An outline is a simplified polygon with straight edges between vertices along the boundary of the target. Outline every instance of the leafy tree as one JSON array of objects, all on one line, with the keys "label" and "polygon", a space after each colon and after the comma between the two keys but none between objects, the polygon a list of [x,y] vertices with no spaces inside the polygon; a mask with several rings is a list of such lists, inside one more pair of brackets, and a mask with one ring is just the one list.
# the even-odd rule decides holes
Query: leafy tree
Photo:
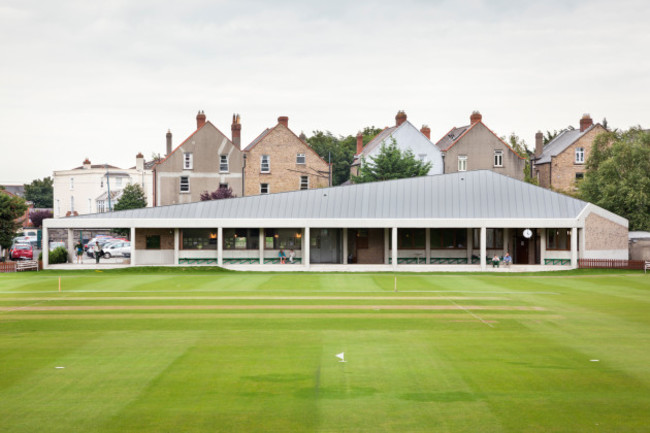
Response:
[{"label": "leafy tree", "polygon": [[32,211],[30,214],[30,219],[34,226],[38,228],[42,228],[42,222],[45,218],[46,219],[54,217],[52,211],[46,210],[42,210],[40,211]]},{"label": "leafy tree", "polygon": [[388,145],[382,144],[380,151],[376,157],[370,157],[370,161],[362,160],[359,176],[351,176],[354,183],[362,183],[386,180],[407,178],[427,175],[431,167],[431,162],[424,162],[415,158],[413,152],[409,150],[402,152],[397,146],[395,139],[391,137],[391,141]]},{"label": "leafy tree", "polygon": [[598,135],[595,139],[586,165],[587,169],[584,180],[579,184],[581,198],[611,211],[624,217],[629,220],[630,230],[650,230],[650,132],[637,128],[633,128],[628,131],[610,131]]},{"label": "leafy tree", "polygon": [[126,186],[117,204],[115,204],[114,209],[116,211],[120,210],[135,209],[146,207],[147,203],[145,194],[142,188],[139,184],[135,183]]},{"label": "leafy tree", "polygon": [[228,187],[220,186],[218,189],[212,192],[204,191],[200,196],[200,200],[203,201],[217,200],[230,198],[237,197],[232,193],[232,188]]},{"label": "leafy tree", "polygon": [[0,246],[6,250],[10,248],[20,224],[16,220],[22,216],[23,216],[28,207],[24,199],[20,197],[15,196],[4,193],[0,193]]},{"label": "leafy tree", "polygon": [[46,177],[42,179],[35,179],[29,184],[24,184],[25,196],[25,200],[33,202],[36,208],[53,208],[53,181],[51,177]]},{"label": "leafy tree", "polygon": [[502,140],[511,146],[516,153],[525,158],[529,153],[525,140],[521,139],[521,138],[513,132],[507,137],[501,137]]}]

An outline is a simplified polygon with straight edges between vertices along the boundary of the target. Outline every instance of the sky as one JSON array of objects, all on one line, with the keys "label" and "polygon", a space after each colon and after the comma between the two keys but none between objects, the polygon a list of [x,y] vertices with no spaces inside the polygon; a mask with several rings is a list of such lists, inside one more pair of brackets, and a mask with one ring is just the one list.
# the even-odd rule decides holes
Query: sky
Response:
[{"label": "sky", "polygon": [[215,0],[155,1],[103,0],[0,0],[0,184],[21,184],[81,165],[83,160],[125,168],[135,166],[135,154],[165,153],[165,133],[171,129],[174,148],[195,131],[198,110],[229,137],[233,112],[241,114],[243,146],[277,123],[278,116],[288,116],[290,130],[309,136],[318,129],[347,137],[368,126],[393,126],[397,110],[405,110],[414,126],[429,125],[434,143],[454,126],[467,125],[472,111],[480,110],[485,124],[500,136],[516,133],[533,149],[535,132],[578,126],[583,113],[589,113],[596,123],[607,117],[609,126],[624,129],[637,125],[650,128],[650,26],[650,3],[646,0],[444,1],[433,0],[367,1]]}]

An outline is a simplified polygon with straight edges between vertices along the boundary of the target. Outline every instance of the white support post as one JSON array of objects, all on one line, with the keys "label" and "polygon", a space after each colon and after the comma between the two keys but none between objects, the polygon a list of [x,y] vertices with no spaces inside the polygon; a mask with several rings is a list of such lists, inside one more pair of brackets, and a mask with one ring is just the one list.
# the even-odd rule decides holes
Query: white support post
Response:
[{"label": "white support post", "polygon": [[260,264],[264,264],[264,250],[265,244],[264,246],[265,238],[265,229],[263,228],[259,228],[259,237],[258,235],[259,241],[259,262]]},{"label": "white support post", "polygon": [[540,265],[545,265],[546,254],[547,234],[547,228],[543,228],[541,229],[540,230]]},{"label": "white support post", "polygon": [[390,240],[389,234],[389,230],[388,228],[384,228],[384,262],[385,264],[389,264],[390,253],[389,248],[389,238]]},{"label": "white support post", "polygon": [[575,270],[578,266],[578,239],[577,232],[578,234],[578,229],[574,227],[575,228],[571,228],[571,267]]},{"label": "white support post", "polygon": [[392,231],[392,250],[391,252],[393,270],[397,270],[398,254],[397,242],[398,238],[398,228],[393,226]]},{"label": "white support post", "polygon": [[343,228],[343,264],[348,264],[348,228]]},{"label": "white support post", "polygon": [[302,258],[303,264],[308,270],[310,267],[310,228],[305,226],[304,231],[302,247]]},{"label": "white support post", "polygon": [[425,262],[426,264],[430,264],[430,255],[431,257],[430,250],[430,228],[425,228]]},{"label": "white support post", "polygon": [[75,262],[74,253],[75,255],[74,246],[74,237],[73,239],[74,234],[73,229],[67,229],[67,242],[68,258],[68,262],[71,263],[75,263]]},{"label": "white support post", "polygon": [[174,265],[179,265],[179,261],[180,233],[178,228],[174,228]]},{"label": "white support post", "polygon": [[510,252],[509,239],[510,231],[511,230],[507,227],[503,229],[503,249],[502,256],[505,257],[505,254]]},{"label": "white support post", "polygon": [[48,267],[49,261],[49,243],[48,228],[44,226],[43,225],[42,232],[42,251],[43,269],[47,269],[49,266]]},{"label": "white support post", "polygon": [[218,266],[223,266],[223,229],[222,227],[218,227],[217,240],[217,246],[218,262]]},{"label": "white support post", "polygon": [[486,236],[487,230],[486,232],[486,227],[481,227],[480,230],[480,262],[482,272],[487,270],[487,259]]},{"label": "white support post", "polygon": [[585,251],[585,245],[586,247],[585,240],[585,229],[583,228],[579,228],[578,231],[578,258],[586,258],[584,257]]},{"label": "white support post", "polygon": [[130,262],[131,266],[135,266],[136,264],[136,228],[131,226],[130,231],[131,255]]}]

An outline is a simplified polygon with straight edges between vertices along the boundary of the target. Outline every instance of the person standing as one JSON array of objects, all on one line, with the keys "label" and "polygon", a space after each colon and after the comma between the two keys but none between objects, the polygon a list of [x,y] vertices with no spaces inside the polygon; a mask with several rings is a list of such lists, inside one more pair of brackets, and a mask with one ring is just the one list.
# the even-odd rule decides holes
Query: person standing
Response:
[{"label": "person standing", "polygon": [[99,264],[99,261],[101,253],[101,247],[98,242],[95,242],[95,244],[93,248],[93,254],[95,258],[96,262],[96,264]]},{"label": "person standing", "polygon": [[78,264],[82,263],[83,250],[83,246],[81,240],[76,243],[75,248],[77,263]]}]

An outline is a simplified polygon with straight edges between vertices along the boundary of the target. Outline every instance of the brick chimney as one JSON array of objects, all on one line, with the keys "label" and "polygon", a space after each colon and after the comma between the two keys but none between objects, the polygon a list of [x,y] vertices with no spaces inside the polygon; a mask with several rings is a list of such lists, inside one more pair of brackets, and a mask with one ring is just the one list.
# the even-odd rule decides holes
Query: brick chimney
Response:
[{"label": "brick chimney", "polygon": [[172,134],[169,128],[166,134],[166,156],[168,156],[172,151]]},{"label": "brick chimney", "polygon": [[90,169],[91,167],[91,162],[87,157],[83,162],[83,169]]},{"label": "brick chimney", "polygon": [[535,157],[539,158],[541,155],[543,151],[543,133],[539,130],[535,135]]},{"label": "brick chimney", "polygon": [[206,122],[206,117],[203,111],[201,109],[196,116],[197,124],[197,129],[201,128]]},{"label": "brick chimney", "polygon": [[583,132],[587,129],[593,125],[593,121],[589,114],[585,113],[580,120],[580,131]]},{"label": "brick chimney", "polygon": [[399,110],[395,117],[396,122],[396,126],[399,126],[407,120],[407,116],[404,110]]},{"label": "brick chimney", "polygon": [[241,149],[241,123],[239,114],[233,114],[233,119],[231,127],[232,137],[232,142],[237,148]]},{"label": "brick chimney", "polygon": [[282,116],[278,117],[278,123],[283,125],[288,128],[288,124],[289,118],[286,116]]},{"label": "brick chimney", "polygon": [[145,170],[144,169],[144,157],[142,153],[141,152],[136,155],[136,170],[141,171]]},{"label": "brick chimney", "polygon": [[470,117],[470,120],[471,124],[474,124],[482,121],[482,116],[480,112],[476,110],[474,111],[473,111]]},{"label": "brick chimney", "polygon": [[429,127],[427,125],[423,125],[420,131],[423,134],[430,140],[430,135],[431,131]]},{"label": "brick chimney", "polygon": [[359,155],[362,153],[363,147],[363,136],[361,132],[359,131],[356,137],[357,141],[357,147],[356,154]]}]

